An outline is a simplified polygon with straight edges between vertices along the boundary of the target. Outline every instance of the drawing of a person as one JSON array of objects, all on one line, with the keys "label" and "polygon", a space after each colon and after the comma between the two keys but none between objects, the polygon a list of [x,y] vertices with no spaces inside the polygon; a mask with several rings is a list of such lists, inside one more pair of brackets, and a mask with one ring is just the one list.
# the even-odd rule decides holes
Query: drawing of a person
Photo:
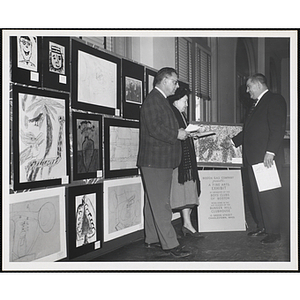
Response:
[{"label": "drawing of a person", "polygon": [[64,74],[63,56],[62,49],[58,46],[52,44],[51,46],[50,44],[49,62],[49,70],[56,73],[60,73]]},{"label": "drawing of a person", "polygon": [[[30,68],[33,67],[35,67],[35,64],[31,61],[33,52],[33,48],[32,41],[29,36],[21,36],[19,39],[19,45],[20,53],[22,58],[19,62]],[[35,41],[35,38],[34,39]]]}]

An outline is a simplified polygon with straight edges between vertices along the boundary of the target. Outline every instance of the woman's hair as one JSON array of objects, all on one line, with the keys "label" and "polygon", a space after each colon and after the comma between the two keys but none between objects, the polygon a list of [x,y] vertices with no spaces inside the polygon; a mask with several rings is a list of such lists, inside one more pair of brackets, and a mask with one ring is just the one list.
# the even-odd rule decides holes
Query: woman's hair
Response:
[{"label": "woman's hair", "polygon": [[172,103],[180,99],[185,96],[187,96],[191,93],[189,89],[184,87],[179,87],[175,92],[175,94],[168,97],[168,101],[169,99],[170,103]]}]

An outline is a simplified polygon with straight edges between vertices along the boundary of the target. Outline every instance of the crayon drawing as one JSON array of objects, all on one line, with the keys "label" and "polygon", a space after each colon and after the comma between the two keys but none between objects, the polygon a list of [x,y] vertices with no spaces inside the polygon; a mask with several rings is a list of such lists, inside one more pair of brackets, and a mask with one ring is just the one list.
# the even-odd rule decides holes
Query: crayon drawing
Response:
[{"label": "crayon drawing", "polygon": [[37,37],[33,36],[18,36],[17,39],[18,44],[18,48],[17,55],[18,55],[17,64],[18,68],[27,69],[25,70],[33,71],[37,71],[38,64]]},{"label": "crayon drawing", "polygon": [[109,240],[143,228],[143,196],[144,198],[141,180],[138,176],[137,178],[125,179],[120,179],[111,181],[107,181],[104,183],[105,199],[104,209],[106,226],[104,228],[105,232],[104,239]]},{"label": "crayon drawing", "polygon": [[55,73],[62,74],[60,75],[65,75],[65,47],[58,44],[54,43],[50,41],[49,44],[49,71]]},{"label": "crayon drawing", "polygon": [[99,150],[100,152],[99,137],[99,121],[90,120],[84,119],[77,119],[77,167],[78,173],[82,173],[95,172],[100,169]]},{"label": "crayon drawing", "polygon": [[111,108],[117,108],[117,65],[104,59],[79,51],[78,54],[78,101],[83,102],[90,104],[108,107]]},{"label": "crayon drawing", "polygon": [[9,215],[10,222],[9,231],[10,242],[9,247],[9,261],[14,262],[26,262],[39,260],[44,261],[52,261],[65,255],[65,241],[64,210],[62,189],[58,188],[42,193],[37,191],[12,195],[12,203],[10,204]]},{"label": "crayon drawing", "polygon": [[96,193],[91,194],[81,195],[75,197],[76,205],[76,248],[96,241],[96,235],[97,237],[96,230]]},{"label": "crayon drawing", "polygon": [[27,94],[19,93],[19,136],[20,182],[29,182],[56,178],[60,178],[66,175],[66,150],[65,143],[66,139],[65,134],[65,100]]}]

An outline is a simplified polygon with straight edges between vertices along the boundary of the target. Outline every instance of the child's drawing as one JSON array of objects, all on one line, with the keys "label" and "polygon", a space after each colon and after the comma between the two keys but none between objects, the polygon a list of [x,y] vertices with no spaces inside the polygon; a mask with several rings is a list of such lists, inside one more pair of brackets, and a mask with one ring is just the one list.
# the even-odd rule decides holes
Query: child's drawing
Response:
[{"label": "child's drawing", "polygon": [[50,196],[52,197],[43,196],[42,198],[34,200],[11,204],[10,207],[10,261],[18,262],[33,261],[60,251],[61,247],[60,242],[60,230],[59,207],[59,196]]},{"label": "child's drawing", "polygon": [[99,162],[99,122],[91,120],[77,119],[77,153],[78,173],[82,173],[93,172],[97,171],[100,167]]},{"label": "child's drawing", "polygon": [[51,72],[60,74],[65,75],[65,47],[55,43],[51,42],[49,42],[49,71]]},{"label": "child's drawing", "polygon": [[96,241],[96,193],[92,194],[82,195],[76,197],[76,236],[76,248]]},{"label": "child's drawing", "polygon": [[[56,178],[60,178],[66,175],[66,166],[65,161],[66,159],[64,143],[65,139],[65,105],[64,100],[19,93],[19,144],[20,166],[20,182],[28,182]],[[47,168],[47,172],[43,171]]]},{"label": "child's drawing", "polygon": [[37,66],[38,62],[37,59],[38,55],[37,50],[37,37],[33,36],[18,36],[18,67],[24,69],[26,69],[32,71],[37,71]]}]

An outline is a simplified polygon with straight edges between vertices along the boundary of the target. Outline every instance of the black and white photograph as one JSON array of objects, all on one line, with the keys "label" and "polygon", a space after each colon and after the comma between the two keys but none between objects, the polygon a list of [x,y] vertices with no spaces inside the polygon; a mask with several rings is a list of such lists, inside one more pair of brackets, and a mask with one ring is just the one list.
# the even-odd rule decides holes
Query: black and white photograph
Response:
[{"label": "black and white photograph", "polygon": [[[298,250],[298,93],[298,30],[281,28],[253,29],[101,29],[3,29],[2,130],[2,224],[2,271],[9,272],[161,273],[196,273],[207,276],[211,273],[270,273],[299,271]],[[44,232],[47,222],[56,225],[50,235]],[[254,274],[248,287],[254,289],[256,280]],[[51,74],[54,84],[45,81]],[[172,289],[180,289],[174,280]],[[87,281],[82,288],[90,287]],[[182,286],[189,286],[188,279]]]}]

